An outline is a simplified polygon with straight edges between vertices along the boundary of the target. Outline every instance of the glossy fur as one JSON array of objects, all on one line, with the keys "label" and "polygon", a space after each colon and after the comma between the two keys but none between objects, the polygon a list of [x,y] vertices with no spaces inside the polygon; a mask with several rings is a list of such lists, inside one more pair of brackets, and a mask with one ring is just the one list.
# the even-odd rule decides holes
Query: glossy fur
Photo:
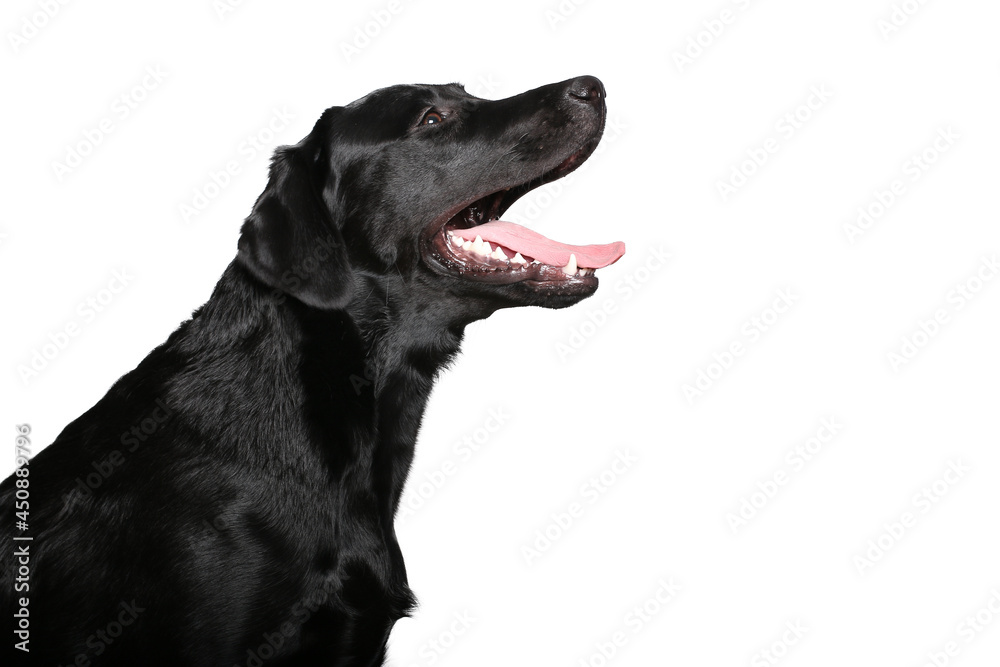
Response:
[{"label": "glossy fur", "polygon": [[[494,102],[474,98],[458,86],[398,86],[378,91],[350,105],[328,109],[301,143],[276,151],[268,185],[243,226],[237,257],[224,272],[209,301],[31,461],[30,654],[13,651],[17,664],[181,667],[252,665],[382,666],[390,629],[415,606],[392,525],[435,374],[458,352],[465,325],[506,306],[565,307],[591,294],[595,285],[568,289],[523,284],[487,285],[447,272],[427,257],[427,235],[470,201],[511,186],[518,194],[572,170],[595,148],[604,124],[603,89],[595,78],[581,77]],[[0,485],[0,505],[7,514],[0,536],[2,616],[9,629],[15,606],[12,524],[14,476]],[[421,123],[430,108],[442,112],[442,123]]]}]

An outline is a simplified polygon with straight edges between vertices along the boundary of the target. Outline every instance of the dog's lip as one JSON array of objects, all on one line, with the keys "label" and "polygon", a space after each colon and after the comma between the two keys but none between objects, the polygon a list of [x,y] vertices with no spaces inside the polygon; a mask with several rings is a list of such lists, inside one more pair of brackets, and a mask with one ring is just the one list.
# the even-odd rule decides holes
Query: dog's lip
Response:
[{"label": "dog's lip", "polygon": [[535,178],[520,184],[505,188],[498,210],[498,215],[501,215],[522,196],[528,192],[541,186],[564,177],[576,169],[585,162],[596,149],[600,141],[603,131],[599,131],[579,148],[568,156],[554,168],[547,171]]},{"label": "dog's lip", "polygon": [[[598,146],[603,130],[603,121],[602,130],[597,132],[556,166],[531,179],[518,183],[503,185],[495,189],[483,192],[452,207],[434,219],[425,230],[425,240],[430,240],[452,221],[460,212],[478,202],[490,198],[496,198],[491,204],[495,207],[492,218],[488,216],[485,221],[499,218],[519,199],[530,191],[568,175],[586,161]],[[477,222],[468,226],[475,226]]]}]

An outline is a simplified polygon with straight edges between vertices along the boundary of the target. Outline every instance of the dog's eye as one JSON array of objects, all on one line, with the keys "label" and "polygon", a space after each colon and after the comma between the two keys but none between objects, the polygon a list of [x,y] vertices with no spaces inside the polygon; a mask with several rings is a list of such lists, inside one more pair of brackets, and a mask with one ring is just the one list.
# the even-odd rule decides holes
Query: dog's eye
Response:
[{"label": "dog's eye", "polygon": [[429,110],[431,111],[426,112],[421,121],[421,125],[428,125],[441,123],[445,118],[439,113],[433,110]]}]

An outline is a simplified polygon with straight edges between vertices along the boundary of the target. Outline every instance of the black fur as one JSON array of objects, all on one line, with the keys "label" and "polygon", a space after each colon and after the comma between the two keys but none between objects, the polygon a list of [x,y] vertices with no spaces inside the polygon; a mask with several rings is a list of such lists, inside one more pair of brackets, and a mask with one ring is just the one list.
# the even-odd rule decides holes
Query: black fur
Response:
[{"label": "black fur", "polygon": [[[225,271],[209,301],[30,462],[30,592],[16,592],[13,532],[14,476],[0,485],[0,505],[7,514],[0,536],[0,590],[7,646],[18,597],[30,596],[30,653],[12,651],[19,664],[172,667],[255,665],[377,666],[383,664],[389,629],[415,606],[392,525],[434,375],[457,353],[465,325],[501,308],[522,305],[565,307],[593,293],[597,280],[489,283],[450,269],[433,258],[432,235],[456,212],[481,197],[510,188],[499,209],[530,189],[570,172],[596,148],[605,120],[603,87],[595,78],[581,77],[495,102],[474,98],[458,86],[398,86],[379,90],[348,106],[328,109],[301,143],[276,151],[268,184],[243,226],[237,257]],[[425,124],[429,108],[440,114],[442,122]]]}]

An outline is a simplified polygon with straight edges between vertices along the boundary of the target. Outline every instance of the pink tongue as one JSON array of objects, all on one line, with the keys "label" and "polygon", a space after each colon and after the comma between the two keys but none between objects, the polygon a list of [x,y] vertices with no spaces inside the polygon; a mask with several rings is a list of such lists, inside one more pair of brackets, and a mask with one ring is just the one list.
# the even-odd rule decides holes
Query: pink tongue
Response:
[{"label": "pink tongue", "polygon": [[596,269],[610,265],[622,257],[625,252],[625,245],[621,242],[599,245],[576,246],[557,242],[515,223],[497,220],[468,229],[455,229],[452,233],[471,241],[478,235],[485,241],[503,246],[542,263],[555,266],[564,266],[569,262],[570,254],[575,254],[578,267]]}]

